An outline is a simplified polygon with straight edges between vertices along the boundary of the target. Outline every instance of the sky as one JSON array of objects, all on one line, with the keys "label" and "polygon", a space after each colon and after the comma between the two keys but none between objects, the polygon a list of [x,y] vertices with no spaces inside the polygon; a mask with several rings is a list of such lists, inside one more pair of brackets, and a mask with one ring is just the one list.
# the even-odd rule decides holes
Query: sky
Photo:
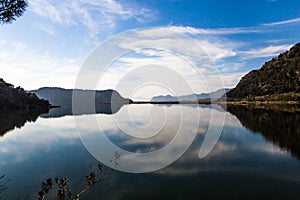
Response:
[{"label": "sky", "polygon": [[[102,77],[99,68],[93,69],[98,78],[92,89],[119,89],[123,96],[134,96],[141,99],[146,98],[159,94],[182,94],[207,92],[222,87],[231,88],[235,86],[243,75],[254,69],[258,69],[267,61],[290,48],[294,44],[300,42],[300,1],[278,0],[258,0],[246,1],[230,0],[226,1],[210,0],[195,1],[189,0],[124,0],[120,1],[108,0],[29,0],[29,5],[24,15],[11,24],[0,26],[0,63],[1,77],[6,81],[29,90],[47,86],[69,88],[80,87],[77,83],[78,77],[86,61],[95,50],[103,48],[106,41],[120,42],[117,45],[119,49],[125,49],[130,52],[113,61]],[[191,89],[187,90],[178,83],[182,78]],[[203,54],[208,55],[210,67],[204,67],[208,61],[202,59]],[[213,70],[219,76],[209,76]],[[175,75],[169,77],[167,84],[165,79],[170,73]],[[95,60],[98,65],[102,65],[101,61]],[[138,79],[149,81],[139,83]],[[200,48],[190,48],[195,44]],[[161,66],[162,70],[157,70],[157,66]],[[193,65],[197,68],[195,72]]]}]

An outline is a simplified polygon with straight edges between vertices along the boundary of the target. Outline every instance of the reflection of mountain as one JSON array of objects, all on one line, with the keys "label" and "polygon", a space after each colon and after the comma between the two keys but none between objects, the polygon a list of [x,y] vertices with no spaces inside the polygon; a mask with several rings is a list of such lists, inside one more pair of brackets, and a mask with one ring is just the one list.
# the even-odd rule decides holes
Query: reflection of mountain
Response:
[{"label": "reflection of mountain", "polygon": [[158,96],[154,96],[151,100],[152,101],[187,101],[204,100],[210,99],[212,100],[216,100],[222,97],[225,93],[229,91],[229,89],[225,89],[220,89],[216,91],[209,93],[194,94],[179,96],[178,97],[169,95],[163,96],[162,95]]},{"label": "reflection of mountain", "polygon": [[[67,106],[58,108],[51,108],[47,114],[43,114],[39,117],[46,118],[56,118],[71,115],[79,115],[98,114],[114,114],[118,112],[121,108],[123,106],[130,106],[126,104],[97,104],[95,107],[95,112],[91,111],[88,111],[84,109],[80,112],[76,112],[76,114],[72,113],[72,108]],[[192,107],[195,108],[199,107],[200,108],[205,108],[217,110],[217,111],[224,112],[225,109],[221,106],[216,104],[180,104],[180,106]],[[168,107],[175,106],[179,106],[179,104],[160,104],[154,106],[164,106]]]},{"label": "reflection of mountain", "polygon": [[12,130],[16,128],[20,128],[25,125],[26,122],[35,122],[38,117],[41,113],[36,110],[32,110],[28,111],[24,110],[16,110],[18,111],[8,112],[1,112],[0,117],[0,125],[1,123],[0,130],[0,136],[2,136],[7,132]]},{"label": "reflection of mountain", "polygon": [[120,109],[124,104],[96,104],[95,107],[95,112],[93,111],[83,110],[79,112],[76,112],[76,114],[73,114],[71,106],[66,106],[58,108],[54,108],[49,110],[49,113],[41,115],[41,117],[46,118],[56,118],[65,116],[70,115],[80,115],[100,113],[101,114],[113,114],[119,111]]},{"label": "reflection of mountain", "polygon": [[221,112],[225,112],[226,111],[226,107],[222,106],[224,105],[214,104],[153,104],[156,106],[160,106],[165,107],[163,106],[169,107],[173,106],[190,107],[194,108],[211,109]]},{"label": "reflection of mountain", "polygon": [[300,159],[300,114],[298,113],[285,112],[272,110],[253,108],[242,106],[237,106],[227,105],[227,110],[236,116],[244,126],[252,131],[261,133],[263,137],[277,145],[281,148],[288,151],[293,155]]}]

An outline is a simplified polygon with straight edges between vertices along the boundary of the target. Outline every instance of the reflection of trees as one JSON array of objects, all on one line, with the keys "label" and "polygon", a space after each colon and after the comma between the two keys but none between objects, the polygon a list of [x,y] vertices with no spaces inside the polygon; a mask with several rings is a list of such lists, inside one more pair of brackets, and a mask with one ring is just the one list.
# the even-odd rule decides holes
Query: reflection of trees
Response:
[{"label": "reflection of trees", "polygon": [[236,106],[228,105],[227,110],[236,116],[244,126],[252,131],[261,133],[263,137],[277,145],[281,148],[288,151],[293,155],[300,159],[300,114],[296,112],[286,112],[267,109],[242,106]]},{"label": "reflection of trees", "polygon": [[6,184],[11,180],[9,179],[6,180],[5,177],[5,175],[2,175],[0,178],[0,200],[4,198],[2,198],[2,193],[7,189]]},{"label": "reflection of trees", "polygon": [[19,128],[25,125],[26,122],[32,122],[36,121],[36,120],[41,113],[42,112],[40,112],[36,110],[16,110],[18,111],[6,112],[1,112],[0,115],[0,125],[1,123],[0,130],[0,136],[2,136],[7,132],[14,129],[15,128]]},{"label": "reflection of trees", "polygon": [[[97,164],[97,170],[91,169],[90,173],[86,176],[85,177],[86,186],[80,192],[76,193],[75,194],[69,186],[68,184],[70,179],[66,178],[56,178],[54,179],[56,187],[57,193],[57,199],[61,200],[65,200],[66,198],[72,200],[79,200],[81,196],[87,192],[95,186],[96,184],[101,182],[107,179],[111,174],[113,170],[112,168],[108,168],[105,172],[104,167],[102,163]],[[42,183],[41,190],[38,192],[39,200],[45,200],[47,195],[50,191],[54,185],[52,179],[50,178],[43,182]],[[117,152],[115,152],[114,158],[115,159],[110,161],[114,167],[118,167],[119,165],[118,161],[120,156],[122,156]]]}]

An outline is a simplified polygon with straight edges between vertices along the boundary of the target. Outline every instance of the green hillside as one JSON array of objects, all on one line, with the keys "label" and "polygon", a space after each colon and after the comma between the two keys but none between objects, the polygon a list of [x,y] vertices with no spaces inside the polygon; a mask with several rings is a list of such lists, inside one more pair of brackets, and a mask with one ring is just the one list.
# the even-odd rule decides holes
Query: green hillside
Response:
[{"label": "green hillside", "polygon": [[245,75],[240,81],[234,89],[230,90],[227,94],[228,100],[239,100],[243,99],[254,100],[260,99],[259,100],[265,99],[274,100],[299,100],[299,96],[295,94],[300,92],[300,43],[298,43],[288,51],[279,55],[279,56],[267,62],[258,70],[254,70]]}]

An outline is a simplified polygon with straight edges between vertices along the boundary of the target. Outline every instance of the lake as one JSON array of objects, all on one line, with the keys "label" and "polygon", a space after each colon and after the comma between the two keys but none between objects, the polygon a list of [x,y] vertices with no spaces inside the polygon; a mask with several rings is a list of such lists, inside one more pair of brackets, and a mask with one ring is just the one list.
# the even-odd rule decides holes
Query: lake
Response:
[{"label": "lake", "polygon": [[[105,164],[103,172],[106,176],[105,180],[95,184],[91,189],[82,195],[80,199],[299,199],[300,193],[300,114],[263,109],[229,106],[226,112],[221,106],[213,105],[124,105],[110,113],[86,114],[80,114],[73,116],[68,112],[59,115],[60,110],[53,110],[48,114],[39,116],[28,113],[1,113],[0,118],[1,123],[0,152],[0,176],[5,175],[0,181],[0,186],[6,186],[0,192],[0,196],[4,199],[38,199],[38,191],[41,190],[42,182],[51,179],[67,177],[69,181],[68,186],[75,193],[79,193],[86,185],[85,177],[92,171],[96,171],[99,161]],[[204,145],[208,129],[211,137],[218,140],[211,150]],[[45,199],[55,199],[56,192],[55,183]],[[199,156],[199,150],[204,147],[207,155]],[[215,144],[209,139],[206,143]],[[116,168],[111,171],[109,167]],[[114,152],[114,148],[120,149]]]}]

